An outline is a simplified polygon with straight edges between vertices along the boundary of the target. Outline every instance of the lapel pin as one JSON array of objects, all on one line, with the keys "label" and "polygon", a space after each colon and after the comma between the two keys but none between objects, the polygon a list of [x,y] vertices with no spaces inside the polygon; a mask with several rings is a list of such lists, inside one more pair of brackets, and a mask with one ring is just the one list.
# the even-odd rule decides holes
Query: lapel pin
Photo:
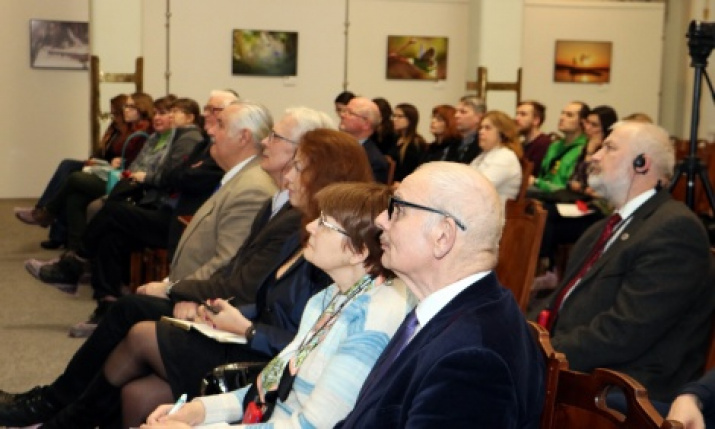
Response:
[{"label": "lapel pin", "polygon": [[621,236],[621,241],[625,241],[629,239],[629,237],[630,237],[628,233],[623,233]]}]

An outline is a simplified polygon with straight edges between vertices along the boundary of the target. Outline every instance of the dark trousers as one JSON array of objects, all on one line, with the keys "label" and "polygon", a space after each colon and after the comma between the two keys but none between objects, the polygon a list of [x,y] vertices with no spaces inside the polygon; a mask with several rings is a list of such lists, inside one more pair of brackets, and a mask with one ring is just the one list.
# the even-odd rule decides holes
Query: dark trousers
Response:
[{"label": "dark trousers", "polygon": [[173,304],[170,300],[142,295],[129,295],[117,300],[115,304],[110,307],[107,313],[94,332],[84,343],[73,356],[63,373],[52,383],[51,388],[56,397],[66,404],[73,403],[87,387],[97,373],[101,371],[108,356],[113,350],[125,337],[133,325],[142,321],[157,321],[164,315],[171,316],[173,312]]},{"label": "dark trousers", "polygon": [[[44,207],[59,190],[71,173],[80,171],[84,165],[83,161],[68,159],[64,159],[58,164],[57,168],[47,184],[45,189],[38,201],[35,207]],[[49,239],[56,242],[64,243],[67,239],[67,228],[64,213],[60,213],[50,227],[49,232]]]},{"label": "dark trousers", "polygon": [[70,174],[58,191],[45,206],[48,212],[56,216],[64,212],[67,222],[67,246],[68,250],[80,251],[82,242],[82,238],[86,228],[86,208],[92,201],[104,195],[106,191],[106,182],[94,175],[79,171]]},{"label": "dark trousers", "polygon": [[559,214],[555,203],[544,202],[543,207],[548,213],[547,220],[545,224],[539,256],[549,258],[550,264],[549,268],[554,268],[554,256],[559,245],[575,243],[578,239],[591,225],[604,217],[603,214],[597,211],[591,214],[585,216],[573,218],[567,217],[563,217]]},{"label": "dark trousers", "polygon": [[108,296],[116,297],[120,296],[121,283],[129,263],[129,256],[132,251],[150,247],[166,248],[170,222],[173,211],[168,207],[153,209],[139,207],[127,202],[108,200],[88,225],[84,240],[84,249],[90,258],[92,275],[91,282],[94,292],[94,298],[98,300]]}]

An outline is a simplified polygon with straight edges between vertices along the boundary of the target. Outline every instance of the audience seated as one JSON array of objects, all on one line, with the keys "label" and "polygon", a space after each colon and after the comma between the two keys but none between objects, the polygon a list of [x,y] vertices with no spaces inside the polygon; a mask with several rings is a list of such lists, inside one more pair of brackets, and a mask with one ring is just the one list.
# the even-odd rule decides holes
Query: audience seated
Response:
[{"label": "audience seated", "polygon": [[[108,163],[117,157],[121,157],[122,146],[129,134],[129,126],[124,120],[123,112],[127,97],[124,93],[110,99],[110,109],[111,121],[101,139],[100,144],[93,156],[88,160],[65,159],[61,161],[34,207],[15,207],[15,217],[26,223],[35,223],[31,212],[45,206],[58,191],[71,173],[81,171],[85,165],[90,165],[96,161],[92,159],[100,159]],[[67,228],[63,213],[60,213],[50,226],[48,240],[41,242],[41,247],[48,249],[56,249],[65,245],[67,240]],[[115,154],[115,149],[120,150]]]},{"label": "audience seated", "polygon": [[557,289],[547,309],[539,314],[539,323],[551,330],[553,347],[566,355],[572,369],[588,372],[598,367],[611,368],[628,374],[647,388],[650,398],[661,401],[671,401],[678,388],[696,377],[703,367],[708,343],[714,295],[708,277],[710,261],[708,238],[701,222],[685,205],[672,199],[668,191],[661,188],[663,178],[672,176],[674,164],[673,150],[666,131],[655,125],[635,122],[616,124],[600,150],[592,156],[593,168],[588,182],[597,194],[602,195],[615,207],[615,215],[597,223],[587,230],[574,246],[561,286]]},{"label": "audience seated", "polygon": [[388,168],[387,161],[378,148],[375,142],[370,138],[374,133],[380,123],[380,112],[378,107],[374,102],[367,98],[363,97],[356,97],[351,99],[346,108],[341,111],[339,129],[347,133],[357,139],[363,147],[367,154],[373,173],[375,180],[381,183],[387,183]]},{"label": "audience seated", "polygon": [[[166,341],[172,345],[170,350],[160,348],[163,355],[175,352],[177,357],[165,370],[169,372],[160,380],[150,377],[146,382],[154,388],[139,388],[139,392],[155,391],[157,404],[170,399],[160,395],[170,393],[164,380],[178,387],[177,396],[185,391],[197,395],[201,376],[216,365],[237,360],[268,360],[290,342],[298,326],[303,307],[311,295],[327,285],[321,271],[305,261],[301,252],[303,239],[300,229],[296,229],[283,245],[280,255],[261,278],[246,278],[234,280],[231,285],[239,289],[225,289],[226,295],[213,295],[214,289],[203,290],[202,284],[178,284],[163,289],[169,292],[163,298],[139,295],[126,296],[111,308],[106,317],[74,357],[63,374],[52,385],[37,389],[35,393],[4,408],[0,405],[0,424],[26,424],[18,422],[43,421],[55,415],[60,409],[79,398],[112,351],[122,342],[135,324],[144,320],[156,320],[165,315],[191,320],[196,316],[199,303],[207,299],[237,297],[235,302],[253,324],[252,337],[247,345],[227,346],[217,343],[200,345],[200,349],[208,352],[186,359],[196,348],[196,341],[207,341],[203,336],[194,332],[187,332],[164,323],[139,325],[130,331],[141,339],[123,343],[143,344],[142,349],[148,352]],[[286,178],[292,205],[302,211],[306,221],[320,215],[313,195],[328,184],[338,181],[371,181],[372,177],[366,155],[353,139],[342,133],[329,130],[316,130],[305,134]],[[157,366],[142,366],[143,370],[116,386],[150,375]],[[252,251],[255,247],[244,245],[236,257],[247,264],[257,262],[244,252]],[[258,291],[249,302],[236,294],[244,287]],[[132,359],[157,359],[136,352]],[[145,396],[134,405],[151,403],[152,399]],[[235,266],[234,271],[245,272],[252,268]],[[216,346],[216,354],[207,350]]]},{"label": "audience seated", "polygon": [[[147,427],[160,427],[165,422],[203,423],[228,422],[243,419],[244,423],[300,421],[311,427],[332,427],[351,410],[364,379],[412,305],[403,282],[385,283],[383,279],[391,277],[391,273],[382,267],[378,229],[374,222],[374,216],[386,208],[390,192],[383,184],[334,184],[319,192],[317,198],[321,215],[306,226],[310,236],[304,255],[305,259],[326,271],[336,283],[311,298],[305,308],[297,335],[259,374],[257,382],[235,392],[196,399],[183,407],[179,413],[167,415],[172,405],[161,406],[149,417]],[[226,330],[242,332],[241,318],[235,319],[236,310],[219,300],[220,311],[216,316],[203,311],[209,321]],[[256,407],[260,408],[261,419],[251,414]]]},{"label": "audience seated", "polygon": [[454,146],[457,147],[461,144],[461,136],[456,127],[455,115],[456,109],[452,106],[444,104],[436,106],[432,109],[432,115],[430,125],[430,131],[434,137],[434,141],[429,143],[423,157],[422,163],[434,161],[442,161],[446,160],[450,147]]},{"label": "audience seated", "polygon": [[455,116],[456,129],[461,133],[461,140],[460,144],[449,148],[446,158],[443,160],[468,164],[478,155],[481,153],[477,134],[479,129],[479,125],[483,116],[487,109],[484,100],[474,96],[463,96],[456,107]]},{"label": "audience seated", "polygon": [[587,138],[583,131],[583,123],[589,112],[589,107],[584,103],[575,101],[568,104],[562,111],[559,119],[558,130],[564,135],[563,139],[553,142],[549,147],[541,165],[539,176],[532,176],[529,180],[531,186],[528,195],[538,198],[541,194],[545,194],[565,188],[583,148],[587,142]]},{"label": "audience seated", "polygon": [[124,109],[124,120],[128,125],[130,134],[126,140],[114,142],[112,152],[122,154],[125,158],[115,157],[109,162],[103,160],[93,159],[92,165],[85,166],[82,171],[78,171],[71,173],[46,205],[32,211],[32,223],[45,227],[51,225],[55,218],[63,214],[67,222],[67,252],[75,252],[80,249],[82,237],[86,228],[86,208],[93,201],[106,193],[109,171],[130,165],[139,153],[146,139],[146,134],[133,134],[140,131],[148,134],[152,132],[151,122],[154,115],[154,108],[152,99],[149,95],[142,93],[136,93],[128,97]]},{"label": "audience seated", "polygon": [[[594,223],[610,213],[612,209],[606,200],[597,195],[588,184],[589,169],[591,168],[591,159],[594,153],[601,148],[603,140],[610,134],[612,125],[618,121],[617,113],[609,106],[596,106],[588,115],[584,123],[584,128],[588,141],[578,158],[572,174],[565,189],[542,195],[543,207],[547,210],[548,214],[541,245],[540,257],[549,261],[545,263],[549,270],[554,270],[554,257],[558,246],[573,243]],[[556,203],[574,203],[578,201],[586,203],[589,211],[580,216],[561,216],[557,208]],[[555,280],[557,276],[552,273],[549,277]],[[541,285],[548,288],[549,285]],[[553,283],[552,288],[557,285]]]},{"label": "audience seated", "polygon": [[382,230],[383,265],[396,273],[407,285],[419,302],[403,323],[380,357],[363,385],[353,410],[337,427],[393,428],[416,427],[537,427],[545,394],[543,357],[511,292],[501,286],[492,271],[497,264],[498,246],[504,221],[503,207],[495,189],[486,178],[469,166],[454,163],[432,162],[422,166],[400,184],[386,210],[378,216],[377,223]]},{"label": "audience seated", "polygon": [[381,119],[380,123],[373,134],[370,138],[375,142],[378,148],[384,155],[388,155],[394,148],[397,140],[397,136],[394,129],[392,117],[393,112],[390,103],[384,98],[379,97],[372,100],[377,106],[380,112]]},{"label": "audience seated", "polygon": [[540,127],[544,124],[546,107],[537,101],[530,100],[520,102],[517,107],[515,119],[520,134],[523,138],[523,142],[524,158],[532,162],[534,166],[532,174],[537,178],[540,174],[542,161],[551,143],[551,139],[549,135],[542,132]]},{"label": "audience seated", "polygon": [[516,199],[522,183],[522,169],[519,160],[523,154],[521,145],[519,141],[516,123],[506,113],[499,111],[489,111],[482,118],[479,129],[479,144],[482,151],[469,165],[481,173],[492,183],[503,202],[509,199]]},{"label": "audience seated", "polygon": [[399,182],[414,171],[422,160],[426,145],[424,138],[416,131],[419,123],[419,113],[417,109],[413,104],[403,103],[395,106],[392,118],[394,129],[398,136],[396,145],[389,154],[396,163],[394,181]]}]

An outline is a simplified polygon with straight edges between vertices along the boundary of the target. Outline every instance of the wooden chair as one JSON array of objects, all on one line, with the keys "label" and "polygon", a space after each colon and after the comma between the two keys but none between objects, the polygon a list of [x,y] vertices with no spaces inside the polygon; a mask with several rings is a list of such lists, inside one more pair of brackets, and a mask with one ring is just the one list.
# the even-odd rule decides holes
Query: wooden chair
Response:
[{"label": "wooden chair", "polygon": [[522,158],[520,161],[522,173],[522,180],[518,194],[516,200],[521,201],[525,199],[527,190],[529,186],[529,178],[532,174],[534,170],[534,163],[526,158]]},{"label": "wooden chair", "polygon": [[535,274],[543,232],[547,216],[547,212],[542,207],[540,202],[532,199],[525,199],[521,201],[507,200],[505,215],[506,220],[500,244],[498,264],[495,271],[501,283],[506,287],[511,290],[522,311],[526,311]]},{"label": "wooden chair", "polygon": [[132,252],[130,256],[130,287],[133,293],[140,286],[149,282],[162,280],[169,275],[169,263],[167,250],[159,248],[147,248],[142,250]]},{"label": "wooden chair", "polygon": [[389,186],[392,186],[394,182],[394,175],[396,167],[396,163],[392,157],[388,155],[385,155],[385,158],[388,164],[388,168],[387,183],[385,183]]},{"label": "wooden chair", "polygon": [[[553,349],[548,331],[534,322],[529,322],[532,332],[545,360],[546,366],[545,386],[546,390],[545,399],[540,424],[540,429],[569,429],[573,428],[608,429],[628,428],[633,429],[674,429],[683,427],[681,423],[663,419],[649,401],[646,389],[635,380],[623,373],[598,367],[590,374],[570,370],[566,359],[563,354]],[[623,392],[627,406],[626,415],[606,406],[606,396],[610,389],[615,387]]]}]

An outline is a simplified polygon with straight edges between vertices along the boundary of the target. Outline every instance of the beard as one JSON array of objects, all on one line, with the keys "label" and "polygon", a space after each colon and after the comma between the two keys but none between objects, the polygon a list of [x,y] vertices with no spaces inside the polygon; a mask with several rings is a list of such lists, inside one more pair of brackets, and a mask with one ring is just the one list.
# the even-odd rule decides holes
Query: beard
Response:
[{"label": "beard", "polygon": [[610,178],[606,177],[599,166],[594,166],[589,170],[588,180],[588,184],[596,194],[607,200],[612,204],[618,207],[623,204],[631,186],[633,179],[631,175],[631,171],[625,167],[621,168]]}]

